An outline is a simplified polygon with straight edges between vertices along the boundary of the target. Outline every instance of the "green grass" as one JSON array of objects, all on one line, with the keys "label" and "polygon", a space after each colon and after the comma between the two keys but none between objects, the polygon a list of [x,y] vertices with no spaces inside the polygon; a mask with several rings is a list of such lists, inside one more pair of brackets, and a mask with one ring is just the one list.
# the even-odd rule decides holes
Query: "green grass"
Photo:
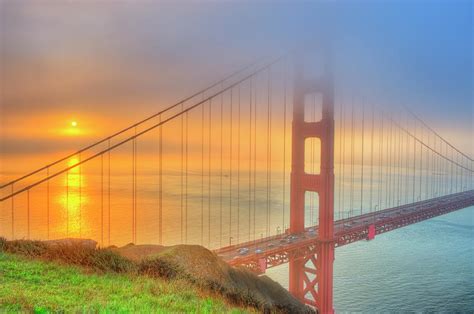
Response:
[{"label": "green grass", "polygon": [[86,273],[85,269],[75,266],[64,265],[52,262],[33,260],[16,255],[0,252],[0,312],[34,311],[38,313],[57,312],[99,312],[103,313],[116,312],[124,313],[141,312],[167,313],[172,312],[220,313],[225,312],[242,312],[238,309],[233,309],[221,299],[211,296],[207,296],[185,281],[179,280],[169,280],[108,272],[103,274],[92,272]]}]

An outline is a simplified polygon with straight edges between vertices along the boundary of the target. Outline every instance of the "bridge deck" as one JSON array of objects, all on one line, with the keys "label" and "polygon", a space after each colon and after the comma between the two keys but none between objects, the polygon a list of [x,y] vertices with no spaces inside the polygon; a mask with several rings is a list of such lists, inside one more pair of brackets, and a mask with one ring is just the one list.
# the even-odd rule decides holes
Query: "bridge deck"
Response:
[{"label": "bridge deck", "polygon": [[[391,208],[334,222],[334,242],[336,247],[348,244],[356,241],[368,239],[370,225],[375,229],[375,234],[380,234],[408,225],[457,210],[474,205],[474,190],[458,193]],[[255,241],[243,243],[222,248],[214,251],[221,257],[230,264],[236,266],[245,266],[257,272],[264,272],[266,268],[270,268],[288,262],[290,258],[303,258],[315,253],[318,240],[318,226],[305,228],[305,233],[295,234],[286,233]]]}]

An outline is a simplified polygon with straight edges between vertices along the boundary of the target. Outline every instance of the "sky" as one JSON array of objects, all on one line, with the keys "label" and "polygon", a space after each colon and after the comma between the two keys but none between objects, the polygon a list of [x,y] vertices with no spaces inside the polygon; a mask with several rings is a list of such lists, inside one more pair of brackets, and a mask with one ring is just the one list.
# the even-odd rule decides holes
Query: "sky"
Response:
[{"label": "sky", "polygon": [[[355,95],[388,106],[406,105],[462,150],[474,155],[473,62],[473,1],[260,1],[180,1],[176,2],[150,1],[20,1],[0,0],[0,129],[2,141],[0,148],[2,157],[71,151],[120,129],[169,105],[261,56],[270,56],[328,38],[332,46],[337,96],[346,100]],[[72,121],[77,121],[82,130],[80,134],[68,134],[67,128]],[[38,157],[30,166],[44,164],[47,160]],[[3,168],[12,163],[3,157]]]}]

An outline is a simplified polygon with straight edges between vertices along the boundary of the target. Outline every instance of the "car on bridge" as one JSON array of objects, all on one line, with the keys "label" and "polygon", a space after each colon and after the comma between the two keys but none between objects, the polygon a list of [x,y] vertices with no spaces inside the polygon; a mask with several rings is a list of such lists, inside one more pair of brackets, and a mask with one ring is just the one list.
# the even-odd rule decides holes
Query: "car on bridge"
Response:
[{"label": "car on bridge", "polygon": [[245,247],[238,249],[238,254],[241,255],[245,255],[249,253],[249,249]]}]

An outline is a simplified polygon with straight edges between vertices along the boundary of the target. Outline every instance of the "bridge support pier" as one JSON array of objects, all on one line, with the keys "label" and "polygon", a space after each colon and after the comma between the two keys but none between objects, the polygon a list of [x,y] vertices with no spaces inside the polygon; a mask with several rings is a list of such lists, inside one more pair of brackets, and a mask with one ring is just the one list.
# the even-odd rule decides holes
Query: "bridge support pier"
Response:
[{"label": "bridge support pier", "polygon": [[[295,58],[295,72],[292,135],[292,158],[290,214],[290,233],[301,233],[305,231],[305,192],[318,192],[319,200],[319,218],[318,237],[316,253],[299,259],[289,257],[289,289],[292,294],[303,302],[317,308],[320,313],[333,313],[333,272],[334,250],[333,227],[334,219],[334,98],[332,75],[327,62],[322,76],[318,79],[307,79],[303,72],[302,58]],[[320,140],[320,170],[318,174],[309,174],[305,172],[305,140],[309,138],[315,138]],[[312,94],[321,94],[321,121],[305,121],[305,97]]]}]

